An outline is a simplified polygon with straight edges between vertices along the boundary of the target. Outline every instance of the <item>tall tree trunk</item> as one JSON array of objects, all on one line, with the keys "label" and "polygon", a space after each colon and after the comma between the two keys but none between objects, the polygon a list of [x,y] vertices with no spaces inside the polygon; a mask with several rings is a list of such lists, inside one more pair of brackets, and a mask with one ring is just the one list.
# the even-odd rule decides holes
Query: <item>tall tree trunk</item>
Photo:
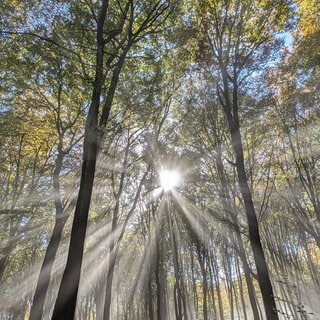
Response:
[{"label": "tall tree trunk", "polygon": [[[115,240],[113,236],[112,236],[110,241],[108,254],[109,260],[106,285],[105,301],[103,317],[104,320],[109,320],[110,316],[110,312],[112,291],[112,287],[113,281],[114,271],[116,260],[118,254],[120,243]],[[123,191],[125,175],[127,167],[128,156],[130,147],[130,137],[128,143],[126,147],[124,159],[122,166],[119,188],[117,192],[114,191],[115,197],[115,206],[113,212],[111,230],[111,234],[114,234],[116,230],[118,222],[118,218],[120,207],[120,201],[121,195]]]},{"label": "tall tree trunk", "polygon": [[[232,276],[232,270],[231,263],[230,261],[232,257],[228,254],[226,248],[225,250],[226,254],[224,258],[223,259],[223,263],[225,279],[225,285],[227,293],[230,312],[229,310],[231,320],[234,320],[234,296],[233,291],[234,293],[234,288]],[[226,246],[228,245],[226,242]]]},{"label": "tall tree trunk", "polygon": [[266,316],[268,320],[279,320],[272,286],[261,241],[259,227],[251,191],[249,187],[245,166],[243,147],[242,139],[240,130],[237,75],[234,72],[232,84],[233,86],[231,95],[230,91],[228,75],[227,74],[226,68],[221,62],[220,66],[223,82],[223,88],[222,97],[220,90],[218,93],[228,124],[229,131],[231,138],[232,147],[235,155],[235,163],[237,174],[237,178],[241,194],[243,201],[248,224],[248,228],[249,238],[257,271],[259,285],[264,305]]},{"label": "tall tree trunk", "polygon": [[103,316],[103,320],[109,320],[110,318],[111,307],[112,289],[114,274],[115,264],[119,249],[119,244],[115,244],[113,239],[112,241],[113,243],[111,244],[109,254],[109,264],[107,273],[107,277],[105,299],[104,309]]},{"label": "tall tree trunk", "polygon": [[61,198],[60,187],[60,178],[59,178],[63,163],[64,153],[62,150],[62,140],[61,138],[58,148],[58,154],[57,158],[55,162],[55,168],[53,174],[53,187],[54,195],[55,217],[55,221],[54,226],[51,237],[46,250],[43,262],[41,267],[31,308],[30,312],[30,316],[29,320],[41,320],[42,318],[45,301],[49,285],[52,270],[55,258],[59,245],[61,238],[62,232],[65,224],[67,220],[67,216],[64,215],[64,211],[62,202]]},{"label": "tall tree trunk", "polygon": [[231,205],[231,200],[229,194],[228,182],[226,177],[222,159],[222,154],[220,144],[217,148],[217,169],[220,181],[221,181],[221,197],[225,213],[231,220],[234,226],[236,239],[232,236],[232,238],[239,251],[239,255],[242,262],[246,281],[251,307],[253,312],[253,316],[254,320],[259,320],[260,318],[256,300],[254,287],[252,282],[251,273],[250,267],[248,263],[242,238],[239,226],[238,220],[233,209]]},{"label": "tall tree trunk", "polygon": [[217,319],[217,311],[215,302],[216,298],[215,299],[214,284],[214,278],[212,268],[212,264],[210,260],[212,259],[211,255],[209,253],[208,258],[208,265],[210,281],[210,288],[211,296],[212,306],[213,318],[216,319]]},{"label": "tall tree trunk", "polygon": [[208,297],[207,299],[208,288],[207,275],[205,265],[205,257],[204,257],[200,267],[201,269],[201,270],[203,281],[202,289],[203,293],[203,318],[204,320],[208,320],[208,302],[207,304]]},{"label": "tall tree trunk", "polygon": [[156,319],[159,320],[165,319],[169,319],[167,307],[167,292],[166,294],[167,286],[167,279],[165,271],[165,264],[167,252],[168,249],[165,245],[163,237],[161,236],[164,232],[164,225],[165,219],[163,215],[159,215],[157,209],[156,205],[152,205],[151,210],[152,217],[155,222],[155,251],[154,255],[155,277],[155,281],[156,289],[155,287],[156,295]]},{"label": "tall tree trunk", "polygon": [[152,270],[153,272],[153,267],[151,267],[148,275],[147,282],[147,296],[145,297],[146,301],[146,310],[148,310],[148,319],[150,320],[154,320],[154,315],[153,298],[152,279],[152,274],[150,271]]},{"label": "tall tree trunk", "polygon": [[77,201],[71,233],[69,250],[65,270],[62,279],[54,309],[52,320],[62,320],[73,319],[75,310],[82,264],[84,245],[93,186],[97,159],[99,148],[103,133],[99,132],[99,127],[105,127],[107,123],[119,77],[121,71],[127,54],[133,43],[130,39],[122,50],[119,59],[114,68],[101,116],[99,121],[99,110],[101,97],[101,93],[105,78],[104,63],[104,48],[107,42],[104,38],[104,28],[109,2],[108,0],[103,0],[100,9],[97,22],[97,40],[96,65],[95,78],[91,102],[86,122],[84,138],[82,168],[79,191]]},{"label": "tall tree trunk", "polygon": [[74,217],[71,233],[69,250],[66,265],[61,282],[53,312],[52,320],[70,320],[74,318],[78,291],[86,230],[93,186],[98,150],[98,118],[100,102],[100,98],[104,75],[103,66],[104,44],[103,33],[103,28],[108,7],[108,1],[104,0],[99,13],[97,25],[97,44],[95,80],[93,90],[91,103],[86,123],[84,138],[82,171],[81,176],[80,185]]},{"label": "tall tree trunk", "polygon": [[191,271],[192,285],[193,301],[194,307],[196,311],[197,313],[198,311],[198,304],[199,306],[198,299],[197,286],[195,272],[194,258],[192,246],[190,246],[190,251],[191,267],[190,265]]},{"label": "tall tree trunk", "polygon": [[196,240],[196,245],[198,260],[200,267],[202,278],[202,293],[203,297],[202,306],[203,318],[204,320],[208,320],[208,283],[207,276],[206,263],[208,263],[207,258],[207,250],[204,246],[198,239],[194,239]]},{"label": "tall tree trunk", "polygon": [[105,296],[105,287],[104,282],[105,278],[99,280],[102,280],[98,282],[95,289],[94,294],[96,306],[96,318],[98,319],[102,319],[103,317],[104,302]]},{"label": "tall tree trunk", "polygon": [[223,301],[222,296],[220,283],[219,276],[219,272],[218,268],[217,263],[214,259],[214,257],[210,258],[211,262],[213,275],[215,282],[217,294],[218,304],[219,313],[220,317],[221,320],[224,320],[224,312]]},{"label": "tall tree trunk", "polygon": [[247,319],[247,313],[245,304],[245,300],[243,286],[242,275],[240,269],[240,264],[238,258],[236,261],[236,268],[237,276],[239,283],[239,292],[242,306],[243,316],[244,314],[244,319]]},{"label": "tall tree trunk", "polygon": [[244,203],[248,223],[249,237],[257,270],[258,279],[259,285],[262,295],[266,316],[268,320],[279,320],[272,286],[261,241],[259,227],[250,189],[248,183],[247,176],[245,170],[243,152],[240,131],[238,127],[232,136],[233,145],[236,155],[236,166],[240,188],[240,189]]},{"label": "tall tree trunk", "polygon": [[169,199],[165,199],[166,211],[166,213],[168,221],[170,237],[171,248],[173,260],[174,272],[175,277],[174,290],[174,296],[175,316],[176,320],[182,320],[183,318],[183,313],[184,315],[182,296],[183,294],[180,281],[180,270],[178,258],[178,252],[177,248],[176,239],[173,228],[174,220],[173,222],[172,212],[170,212],[171,209],[169,205]]},{"label": "tall tree trunk", "polygon": [[55,218],[55,222],[51,238],[50,239],[40,271],[37,283],[36,288],[31,307],[29,320],[42,320],[43,312],[46,296],[48,289],[52,270],[55,258],[59,245],[61,238],[62,232],[67,219],[68,218],[60,215]]},{"label": "tall tree trunk", "polygon": [[[95,124],[97,124],[94,114],[89,113],[84,143],[84,152],[82,170],[79,193],[71,232],[70,244],[67,261],[58,294],[53,313],[52,320],[69,320],[74,318],[78,290],[80,277],[83,251],[88,218],[89,209],[91,198],[96,165],[98,140],[95,131]],[[95,107],[98,102],[94,100],[92,105]]]},{"label": "tall tree trunk", "polygon": [[[109,246],[109,264],[107,276],[105,300],[103,320],[110,320],[110,313],[112,293],[112,288],[114,273],[115,265],[118,254],[120,247],[120,245],[130,218],[134,212],[136,208],[141,192],[144,182],[150,169],[150,164],[140,181],[132,206],[125,219],[121,226],[121,230],[116,241],[113,236]],[[129,154],[130,147],[129,140],[128,143],[125,154],[125,157],[122,170],[119,189],[116,195],[116,204],[114,209],[112,223],[111,231],[113,234],[118,226],[118,217],[120,206],[120,197],[123,190],[125,174],[127,166],[127,158]]]},{"label": "tall tree trunk", "polygon": [[[155,263],[156,267],[155,274],[156,284],[157,308],[156,312],[158,320],[166,319],[167,316],[166,305],[165,289],[163,275],[163,259],[161,255],[162,248],[163,248],[162,244],[159,240],[158,234],[156,234],[156,253],[155,255],[156,259]],[[163,230],[162,225],[160,228],[160,232]]]}]

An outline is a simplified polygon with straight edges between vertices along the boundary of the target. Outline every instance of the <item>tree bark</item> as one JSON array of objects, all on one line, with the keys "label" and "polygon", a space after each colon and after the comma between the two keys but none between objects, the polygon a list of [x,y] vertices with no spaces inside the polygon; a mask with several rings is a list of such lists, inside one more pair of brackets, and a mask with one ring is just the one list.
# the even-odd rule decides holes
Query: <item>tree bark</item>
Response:
[{"label": "tree bark", "polygon": [[[235,164],[240,191],[243,201],[248,224],[248,228],[249,238],[257,271],[259,285],[263,300],[266,316],[268,320],[279,320],[271,282],[262,245],[261,240],[258,222],[250,188],[249,187],[248,180],[245,168],[244,156],[242,139],[240,129],[239,113],[238,94],[238,82],[236,70],[234,72],[232,81],[229,80],[228,73],[226,67],[221,61],[219,65],[221,73],[223,85],[222,94],[218,92],[219,98],[221,103],[227,120],[232,146],[235,156]],[[232,91],[229,87],[229,84],[232,84]]]},{"label": "tree bark", "polygon": [[98,142],[94,127],[95,122],[91,114],[88,118],[89,125],[87,127],[84,144],[84,152],[81,179],[79,192],[71,233],[70,244],[66,266],[62,279],[53,313],[52,320],[69,320],[74,318],[78,290],[80,277],[83,251],[88,218],[89,209],[91,198],[96,165],[97,153],[97,146]]},{"label": "tree bark", "polygon": [[[156,1],[148,11],[144,12],[139,12],[140,17],[143,16],[138,29],[134,30],[133,25],[136,18],[133,1],[127,1],[124,8],[119,4],[121,12],[117,28],[109,32],[104,31],[109,4],[109,0],[102,0],[97,20],[96,42],[97,46],[96,53],[95,77],[91,102],[85,128],[83,152],[82,169],[78,196],[71,233],[70,244],[66,265],[59,290],[52,317],[53,320],[60,320],[73,319],[76,305],[83,255],[84,244],[94,180],[97,158],[103,133],[99,131],[106,126],[113,101],[116,88],[119,80],[119,76],[125,61],[127,55],[132,45],[142,39],[145,34],[154,33],[162,22],[164,22],[169,12],[170,4],[167,2]],[[113,63],[113,72],[109,84],[105,100],[100,111],[100,105],[102,89],[105,82],[106,73],[105,68],[109,71]],[[110,54],[109,59],[104,63],[105,48],[106,44],[114,40],[118,45],[114,52]],[[125,29],[126,33],[121,39],[114,39]],[[157,19],[163,15],[164,17],[160,23]],[[126,226],[127,220],[123,226]]]},{"label": "tree bark", "polygon": [[222,320],[226,319],[224,317],[224,312],[223,301],[222,296],[220,283],[219,276],[219,272],[217,263],[214,258],[215,257],[211,257],[211,263],[213,275],[213,277],[215,281],[215,285],[217,293],[218,305],[220,319]]},{"label": "tree bark", "polygon": [[59,245],[63,229],[68,217],[60,216],[56,217],[52,235],[49,242],[41,268],[36,287],[36,289],[31,307],[29,320],[42,320],[43,312],[46,296],[48,289],[52,270],[55,258]]},{"label": "tree bark", "polygon": [[62,149],[63,140],[61,136],[58,148],[58,154],[57,158],[55,162],[55,168],[53,174],[53,186],[55,213],[55,221],[54,226],[51,237],[46,250],[43,262],[41,267],[31,308],[29,320],[42,320],[43,312],[46,296],[48,289],[52,270],[56,254],[58,249],[62,234],[63,229],[68,217],[64,215],[64,210],[61,198],[60,187],[60,174],[62,167],[63,163],[63,159],[65,154]]},{"label": "tree bark", "polygon": [[244,271],[248,292],[249,298],[253,313],[254,320],[260,320],[259,313],[255,296],[255,292],[251,277],[251,271],[247,259],[243,242],[241,235],[238,221],[236,216],[232,208],[231,204],[231,200],[229,194],[227,179],[225,175],[225,171],[223,166],[221,148],[217,146],[217,169],[220,181],[221,181],[221,197],[225,213],[230,217],[235,229],[235,234],[236,238],[232,237],[235,243],[238,247],[239,255],[243,265]]},{"label": "tree bark", "polygon": [[[248,185],[243,159],[242,145],[235,148],[237,159],[237,171],[241,193],[244,203],[248,222],[249,232],[249,237],[257,270],[259,284],[264,304],[266,316],[268,320],[276,320],[278,319],[272,286],[261,241],[258,223],[252,198],[252,195]],[[238,134],[233,137],[234,146],[237,142],[235,141],[241,141],[240,134]]]},{"label": "tree bark", "polygon": [[181,280],[180,267],[178,257],[178,252],[175,234],[173,229],[174,227],[174,223],[172,213],[169,204],[170,199],[164,199],[166,208],[166,213],[168,222],[170,239],[171,248],[173,260],[174,274],[175,278],[174,289],[174,300],[175,314],[176,320],[182,320],[185,313],[184,302],[183,304],[184,294],[183,289],[181,284]]},{"label": "tree bark", "polygon": [[[100,144],[103,133],[100,132],[99,127],[105,127],[108,120],[110,111],[121,70],[125,61],[126,56],[133,42],[131,38],[123,48],[118,61],[115,65],[105,102],[102,109],[102,114],[99,121],[99,112],[101,93],[105,78],[104,63],[104,50],[106,43],[112,39],[104,39],[104,26],[109,4],[109,0],[103,0],[98,16],[97,27],[97,38],[96,65],[95,78],[91,102],[85,128],[83,152],[83,159],[80,185],[71,233],[70,244],[66,266],[62,279],[53,313],[53,320],[73,319],[75,310],[82,263],[85,238],[94,179],[97,159]],[[120,24],[120,29],[124,26]],[[118,30],[115,35],[119,32]]]},{"label": "tree bark", "polygon": [[103,32],[103,28],[108,7],[108,1],[104,0],[102,4],[99,14],[97,25],[97,44],[95,80],[93,89],[92,98],[86,123],[84,138],[83,155],[83,159],[80,185],[74,217],[71,233],[69,250],[65,269],[63,275],[52,315],[52,320],[70,320],[74,318],[82,263],[85,237],[94,179],[95,173],[98,150],[98,118],[100,102],[100,98],[104,75],[103,66],[104,45]]}]

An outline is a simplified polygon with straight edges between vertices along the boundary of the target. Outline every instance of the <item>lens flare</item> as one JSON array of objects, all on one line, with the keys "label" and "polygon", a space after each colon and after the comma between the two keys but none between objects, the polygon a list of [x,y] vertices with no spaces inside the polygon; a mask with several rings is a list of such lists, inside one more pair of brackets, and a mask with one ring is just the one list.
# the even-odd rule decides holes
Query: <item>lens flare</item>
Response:
[{"label": "lens flare", "polygon": [[159,174],[160,184],[164,191],[170,191],[172,190],[179,185],[180,181],[181,178],[179,173],[176,171],[174,170],[162,169]]}]

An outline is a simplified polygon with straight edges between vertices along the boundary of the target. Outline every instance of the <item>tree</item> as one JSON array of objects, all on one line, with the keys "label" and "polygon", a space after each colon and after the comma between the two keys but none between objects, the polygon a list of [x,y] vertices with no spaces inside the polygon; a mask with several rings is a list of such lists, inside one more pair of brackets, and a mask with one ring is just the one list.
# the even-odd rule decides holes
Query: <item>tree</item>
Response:
[{"label": "tree", "polygon": [[[253,3],[226,1],[210,1],[207,5],[200,0],[198,4],[199,20],[199,25],[205,26],[205,30],[201,28],[202,40],[199,44],[199,48],[208,73],[217,72],[217,94],[228,125],[230,137],[235,159],[233,162],[237,172],[237,177],[247,218],[249,237],[257,271],[258,279],[263,299],[267,319],[278,319],[277,311],[271,282],[262,245],[257,217],[245,167],[245,162],[241,130],[241,92],[245,80],[251,73],[252,68],[257,66],[271,49],[268,43],[272,36],[271,31],[273,22],[279,27],[279,22],[286,18],[283,13],[286,9],[287,3],[281,1],[275,6],[270,2],[257,1]],[[252,15],[252,7],[256,7],[257,15]]]},{"label": "tree", "polygon": [[[303,6],[309,1],[288,2],[220,0],[181,1],[176,12],[165,0],[54,1],[34,0],[19,2],[13,0],[1,5],[0,114],[0,230],[1,241],[0,260],[1,287],[0,318],[49,318],[56,302],[54,318],[155,320],[165,318],[190,319],[265,318],[258,278],[262,266],[254,260],[256,236],[251,234],[257,230],[271,279],[279,316],[306,319],[309,305],[317,313],[316,289],[319,285],[319,185],[319,72],[314,53],[318,49],[302,50],[315,28],[316,9]],[[171,191],[163,193],[159,183],[159,172],[163,167],[175,169],[182,175],[181,184]],[[289,9],[295,15],[290,26],[294,40],[289,48],[279,37]],[[81,194],[77,197],[82,155],[83,159]],[[86,115],[87,121],[83,155],[81,148]],[[61,283],[63,289],[57,294],[64,266],[67,270]],[[71,243],[68,249],[69,234],[74,220]],[[302,37],[302,23],[309,26]],[[71,214],[77,201],[75,220]],[[66,292],[68,281],[72,292]]]},{"label": "tree", "polygon": [[295,53],[295,59],[298,64],[299,65],[304,68],[308,68],[320,65],[320,55],[319,50],[317,44],[320,38],[320,22],[319,9],[320,9],[318,1],[314,0],[298,0],[294,1],[297,8],[297,25],[292,34],[294,40],[293,45]]},{"label": "tree", "polygon": [[[168,15],[170,7],[169,2],[156,1],[146,9],[144,2],[137,6],[132,0],[124,3],[115,3],[103,0],[98,9],[96,24],[96,43],[97,49],[96,53],[95,76],[91,101],[86,122],[83,151],[83,161],[79,193],[75,211],[70,241],[70,246],[65,270],[62,279],[54,309],[52,319],[72,319],[74,315],[77,297],[87,222],[98,153],[102,137],[100,130],[106,126],[121,71],[128,53],[132,46],[143,38],[146,34],[156,32]],[[100,104],[106,75],[105,68],[111,72],[111,80],[107,88],[103,104],[100,110]],[[117,43],[111,55],[105,57],[107,46],[112,44]],[[113,19],[115,25],[107,31],[109,19]],[[110,15],[113,10],[117,10],[118,22],[114,13]]]},{"label": "tree", "polygon": [[[43,311],[45,300],[49,285],[51,273],[56,254],[58,249],[64,226],[68,218],[68,214],[65,209],[71,204],[68,200],[69,193],[64,192],[60,177],[61,173],[66,167],[64,163],[67,157],[72,162],[71,150],[74,149],[82,138],[82,125],[84,99],[83,90],[84,86],[81,82],[77,82],[68,76],[76,66],[72,61],[68,62],[56,52],[52,50],[50,58],[48,51],[44,58],[46,63],[43,63],[45,70],[38,66],[38,73],[37,79],[41,78],[45,84],[36,84],[35,87],[38,87],[39,103],[43,104],[47,117],[51,119],[51,123],[55,126],[56,144],[53,148],[55,153],[54,166],[52,176],[53,199],[55,211],[55,219],[51,237],[49,241],[41,268],[36,288],[30,313],[30,320],[41,319]],[[50,61],[51,70],[49,74],[46,71],[46,64]],[[53,95],[48,95],[48,92],[53,93]]]}]

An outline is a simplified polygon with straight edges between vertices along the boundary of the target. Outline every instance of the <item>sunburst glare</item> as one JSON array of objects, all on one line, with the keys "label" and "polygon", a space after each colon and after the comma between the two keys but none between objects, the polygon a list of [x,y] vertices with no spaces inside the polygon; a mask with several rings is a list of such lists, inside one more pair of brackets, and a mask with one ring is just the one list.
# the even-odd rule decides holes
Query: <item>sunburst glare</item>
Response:
[{"label": "sunburst glare", "polygon": [[172,190],[180,184],[181,180],[181,176],[179,172],[175,170],[163,169],[162,169],[159,174],[160,185],[164,191],[170,191]]}]

